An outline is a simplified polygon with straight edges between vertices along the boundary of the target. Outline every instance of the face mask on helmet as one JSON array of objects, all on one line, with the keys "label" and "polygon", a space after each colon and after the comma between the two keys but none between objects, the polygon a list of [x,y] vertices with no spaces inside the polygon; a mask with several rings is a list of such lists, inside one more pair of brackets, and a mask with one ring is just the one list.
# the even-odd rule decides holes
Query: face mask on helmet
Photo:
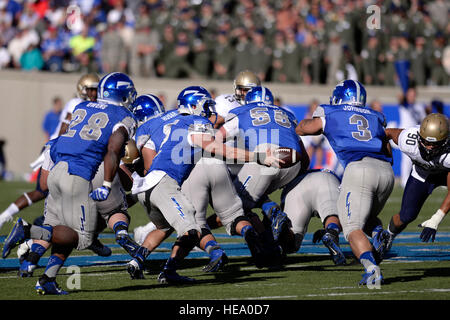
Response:
[{"label": "face mask on helmet", "polygon": [[215,113],[215,102],[212,98],[208,91],[204,88],[199,86],[192,86],[186,88],[182,90],[178,96],[177,101],[178,109],[181,114],[190,114],[202,116],[207,118]]},{"label": "face mask on helmet", "polygon": [[92,98],[96,98],[96,94],[90,96],[88,93],[88,89],[95,89],[95,92],[96,91],[100,80],[98,76],[94,74],[87,74],[82,76],[79,80],[77,84],[77,93],[79,97],[80,98],[84,100],[96,100]]},{"label": "face mask on helmet", "polygon": [[444,140],[435,142],[431,142],[424,139],[419,133],[419,150],[423,159],[426,161],[430,161],[434,158],[441,155],[442,154],[448,149],[448,138]]},{"label": "face mask on helmet", "polygon": [[432,113],[425,117],[421,124],[418,134],[419,145],[419,149],[423,159],[429,161],[447,151],[449,146],[448,142],[449,138],[449,126],[448,119],[445,115],[437,113]]},{"label": "face mask on helmet", "polygon": [[234,81],[234,83],[235,95],[241,104],[245,104],[245,97],[247,93],[251,88],[256,87],[261,85],[261,83],[258,77],[252,72],[248,70],[247,70],[240,72],[236,77]]}]

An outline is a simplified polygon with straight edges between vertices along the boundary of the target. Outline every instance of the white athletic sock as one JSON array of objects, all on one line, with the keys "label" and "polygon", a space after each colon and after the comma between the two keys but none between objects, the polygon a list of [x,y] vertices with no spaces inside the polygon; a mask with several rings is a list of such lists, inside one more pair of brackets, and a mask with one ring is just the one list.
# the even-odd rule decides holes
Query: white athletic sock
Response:
[{"label": "white athletic sock", "polygon": [[0,217],[4,218],[5,219],[12,217],[12,216],[20,211],[16,204],[15,203],[11,203],[11,205],[2,213],[1,213]]}]

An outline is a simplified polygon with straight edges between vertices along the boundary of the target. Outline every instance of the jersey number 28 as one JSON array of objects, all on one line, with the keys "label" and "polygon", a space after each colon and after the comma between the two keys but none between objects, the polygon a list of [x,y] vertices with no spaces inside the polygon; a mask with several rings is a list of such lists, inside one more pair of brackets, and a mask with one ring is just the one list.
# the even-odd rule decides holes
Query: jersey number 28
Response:
[{"label": "jersey number 28", "polygon": [[[106,127],[107,123],[108,125],[109,118],[107,114],[103,112],[99,112],[91,115],[91,116],[88,120],[87,124],[83,126],[79,132],[79,136],[84,140],[97,140],[101,137],[102,133],[101,129]],[[77,130],[73,128],[84,120],[88,112],[84,109],[76,109],[72,115],[72,120],[66,133],[61,136],[72,137],[76,134]]]}]

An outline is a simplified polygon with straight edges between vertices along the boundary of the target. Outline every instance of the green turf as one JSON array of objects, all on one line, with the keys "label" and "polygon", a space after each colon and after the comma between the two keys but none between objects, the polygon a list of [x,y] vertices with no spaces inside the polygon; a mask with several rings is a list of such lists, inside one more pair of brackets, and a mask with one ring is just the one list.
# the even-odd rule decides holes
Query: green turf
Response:
[{"label": "green turf", "polygon": [[[231,299],[308,300],[336,299],[351,300],[377,299],[388,300],[406,299],[421,300],[450,300],[450,261],[430,262],[403,262],[385,261],[382,265],[382,270],[387,282],[379,289],[358,288],[356,284],[361,278],[362,266],[349,258],[350,265],[335,267],[327,255],[312,255],[304,254],[300,253],[289,255],[285,269],[281,271],[269,271],[265,269],[257,269],[249,264],[247,257],[231,258],[228,267],[224,272],[213,274],[205,274],[200,269],[206,263],[206,259],[188,259],[179,274],[195,277],[199,282],[193,286],[172,287],[160,285],[155,281],[162,261],[150,260],[149,265],[151,271],[144,280],[130,280],[123,265],[87,267],[81,268],[81,289],[70,290],[70,295],[62,297],[38,296],[33,289],[37,279],[43,272],[43,268],[37,269],[33,278],[18,279],[15,271],[0,271],[0,300],[17,299],[67,300],[71,299],[92,300],[112,299],[117,300],[164,300],[168,299],[177,300]],[[0,210],[3,210],[22,193],[33,188],[33,184],[14,182],[0,182]],[[446,193],[446,189],[440,188],[428,199],[418,219],[408,227],[405,231],[418,231],[417,224],[427,219],[435,212]],[[402,189],[396,187],[380,217],[386,226],[391,216],[400,209]],[[142,207],[136,206],[129,210],[132,216],[131,229],[148,221]],[[19,215],[29,221],[42,214],[43,201],[22,211]],[[67,268],[63,268],[58,279],[61,286],[66,289],[68,279]],[[312,219],[308,233],[320,227],[319,219]],[[450,219],[445,219],[440,226],[441,231],[450,231]],[[6,235],[13,224],[9,223],[0,230],[0,234]],[[271,198],[278,201],[280,193],[274,193]],[[92,254],[88,251],[73,254]],[[105,239],[105,244],[114,240]],[[16,254],[14,249],[11,256]]]}]

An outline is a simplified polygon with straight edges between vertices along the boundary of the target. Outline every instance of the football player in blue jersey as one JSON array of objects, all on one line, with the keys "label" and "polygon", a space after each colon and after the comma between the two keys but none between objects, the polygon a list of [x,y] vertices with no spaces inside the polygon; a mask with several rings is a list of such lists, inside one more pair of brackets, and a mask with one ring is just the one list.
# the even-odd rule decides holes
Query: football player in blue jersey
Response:
[{"label": "football player in blue jersey", "polygon": [[[257,207],[262,207],[264,214],[270,219],[272,228],[273,237],[276,241],[287,220],[286,214],[282,212],[277,204],[269,200],[266,195],[286,185],[300,173],[307,169],[309,165],[309,158],[301,140],[295,132],[296,120],[294,115],[288,111],[273,104],[273,95],[268,88],[257,86],[249,90],[245,97],[246,104],[230,111],[224,124],[219,131],[224,140],[239,137],[244,145],[240,147],[253,151],[257,151],[269,148],[279,157],[284,157],[290,161],[282,164],[280,168],[269,168],[253,163],[247,163],[243,165],[234,181],[236,189],[242,200],[245,212],[257,226],[259,219],[251,210]],[[268,246],[270,247],[270,237],[268,238],[263,226],[259,223],[258,232],[266,237]]]},{"label": "football player in blue jersey", "polygon": [[[215,186],[222,186],[227,184],[223,181],[215,182],[219,180],[224,180],[217,176],[213,183],[200,178],[213,167],[207,168],[201,164],[197,163],[193,173],[190,174],[188,179],[182,184],[182,190],[192,202],[196,210],[195,218],[197,222],[201,217],[203,212],[206,216],[206,207],[209,201],[210,190],[206,194],[200,191],[214,184],[215,187],[211,187],[216,194],[223,195],[225,190]],[[199,222],[202,232],[202,236],[199,244],[201,249],[204,249],[210,256],[210,262],[202,269],[206,272],[213,272],[223,267],[227,262],[227,258],[225,253],[221,248],[214,237],[208,229],[204,227],[204,223]],[[164,112],[164,106],[157,96],[150,94],[146,94],[138,97],[134,103],[132,110],[139,124],[141,124]],[[152,249],[155,245],[161,239],[154,223],[150,221],[147,225],[139,227],[134,230],[134,236],[136,241],[148,249]],[[224,204],[227,211],[230,209],[229,202],[237,199],[226,199]],[[141,276],[141,271],[137,274],[131,273],[133,279]],[[221,169],[216,166],[214,167],[216,173]],[[225,173],[228,174],[225,166]],[[151,237],[147,237],[151,232]],[[217,206],[213,207],[218,210]],[[193,180],[195,175],[195,182]],[[194,189],[192,193],[190,191]]]},{"label": "football player in blue jersey", "polygon": [[390,249],[394,238],[405,229],[407,225],[414,221],[418,216],[423,205],[433,190],[439,186],[447,186],[448,191],[439,208],[432,217],[418,226],[424,228],[420,236],[423,242],[434,241],[438,226],[450,210],[450,131],[448,119],[446,115],[437,113],[432,113],[425,117],[420,126],[401,129],[395,128],[390,128],[386,129],[387,137],[392,140],[407,157],[411,158],[413,165],[413,169],[407,181],[403,195],[400,212],[392,216],[387,230],[388,234],[388,243],[386,251]]},{"label": "football player in blue jersey", "polygon": [[[81,102],[74,110],[70,124],[65,134],[61,135],[51,147],[50,152],[54,165],[49,174],[48,181],[49,194],[47,202],[45,219],[48,225],[54,226],[52,232],[52,252],[45,271],[38,281],[35,288],[39,294],[68,294],[56,284],[56,276],[67,258],[74,248],[81,250],[86,249],[93,241],[97,225],[97,214],[95,201],[103,201],[108,198],[125,144],[134,133],[136,123],[134,117],[129,108],[136,97],[136,91],[132,81],[126,74],[115,72],[107,75],[100,80],[98,87],[98,97],[97,102]],[[103,186],[93,190],[91,181],[103,160],[104,164],[104,179]],[[127,233],[128,225],[122,221],[118,221],[114,227],[116,237]],[[130,244],[130,251],[136,249]]]},{"label": "football player in blue jersey", "polygon": [[[39,174],[37,178],[36,189],[30,192],[25,193],[9,206],[0,216],[0,229],[4,222],[12,220],[12,216],[21,210],[45,198],[48,194],[47,179],[50,168],[42,168],[47,150],[57,137],[65,132],[70,121],[72,112],[76,105],[83,101],[96,101],[97,97],[97,88],[99,80],[98,76],[94,74],[85,74],[77,81],[77,96],[66,103],[60,117],[60,122],[51,137],[51,140],[44,146],[44,150],[36,161],[32,164],[33,168],[39,168]],[[111,255],[111,249],[103,245],[96,237],[89,249],[101,256],[107,256]],[[3,252],[3,259],[8,256],[12,248],[19,244],[16,242],[7,243],[8,240],[14,239],[14,233],[10,232],[5,242],[5,246]],[[27,237],[29,233],[33,234],[35,238],[41,236],[43,230],[32,225],[28,225],[25,232]],[[21,251],[27,256],[32,246],[32,240],[25,242],[21,245]],[[41,225],[44,220],[43,215],[35,220],[34,224]],[[40,245],[47,246],[46,241],[41,239],[34,242],[38,243],[41,242]],[[27,272],[23,273],[19,269],[19,275],[24,274],[31,274]],[[35,252],[44,252],[40,247]],[[27,222],[23,220],[23,224],[27,226]],[[22,261],[25,256],[20,255]],[[31,267],[36,264],[30,262]],[[48,235],[43,236],[46,240]],[[12,227],[15,229],[16,225]],[[28,265],[27,269],[30,269]]]},{"label": "football player in blue jersey", "polygon": [[[178,96],[178,109],[167,112],[146,122],[139,127],[136,133],[136,144],[142,155],[146,172],[144,178],[140,179],[135,174],[132,192],[138,195],[146,207],[150,218],[157,227],[151,234],[157,232],[163,241],[174,229],[177,233],[178,237],[171,254],[158,278],[159,283],[167,283],[192,282],[193,279],[178,275],[176,271],[181,260],[196,246],[200,246],[202,230],[195,220],[195,208],[191,202],[181,190],[181,186],[188,177],[194,167],[196,160],[202,159],[202,150],[209,154],[214,154],[224,158],[236,159],[243,162],[254,161],[269,166],[277,166],[283,162],[272,155],[270,149],[258,153],[234,148],[225,145],[214,138],[213,124],[208,118],[215,119],[214,103],[208,91],[202,87],[192,86],[182,90]],[[233,233],[242,235],[252,248],[260,249],[254,236],[255,232],[249,221],[244,218],[229,221],[228,230]],[[141,278],[144,260],[160,242],[148,244],[145,240],[144,245],[138,251],[142,256],[137,255],[128,265],[128,271],[133,278]]]},{"label": "football player in blue jersey", "polygon": [[[46,185],[47,184],[41,185],[41,175],[45,175],[44,180],[46,182],[46,175],[49,173],[40,169],[43,159],[43,151],[40,156],[30,165],[33,170],[39,170],[35,190],[26,192],[15,200],[9,207],[0,214],[0,230],[3,225],[6,222],[12,221],[12,217],[20,211],[42,200],[47,196],[48,192]],[[78,80],[76,88],[77,88],[77,97],[70,100],[65,105],[60,117],[58,125],[50,139],[54,139],[65,131],[60,131],[60,128],[67,128],[66,117],[73,109],[75,105],[83,101],[95,101],[97,97],[97,87],[99,79],[96,75],[90,74],[85,74]]]},{"label": "football player in blue jersey", "polygon": [[[387,243],[381,236],[383,232],[381,221],[377,217],[384,206],[394,186],[394,174],[392,168],[392,155],[385,133],[386,120],[383,114],[366,107],[366,91],[362,84],[353,80],[345,80],[338,84],[333,91],[329,105],[321,105],[315,111],[312,119],[303,119],[296,128],[296,132],[300,135],[310,135],[325,134],[344,169],[339,197],[337,202],[339,219],[342,225],[344,236],[348,241],[355,256],[365,268],[365,272],[359,285],[377,286],[381,284],[383,278],[378,264],[382,258],[379,254]],[[372,244],[366,234],[373,238]]]}]

